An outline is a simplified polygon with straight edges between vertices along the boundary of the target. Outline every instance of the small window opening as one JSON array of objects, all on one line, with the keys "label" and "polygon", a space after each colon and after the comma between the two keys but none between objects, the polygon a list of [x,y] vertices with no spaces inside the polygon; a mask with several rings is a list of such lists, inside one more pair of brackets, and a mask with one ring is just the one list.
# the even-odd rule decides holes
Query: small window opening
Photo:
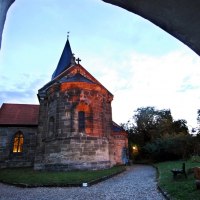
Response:
[{"label": "small window opening", "polygon": [[84,132],[85,130],[85,112],[84,111],[80,111],[78,114],[79,129],[79,132]]},{"label": "small window opening", "polygon": [[16,133],[14,138],[13,147],[13,153],[21,153],[23,150],[24,137],[22,133]]},{"label": "small window opening", "polygon": [[50,136],[54,134],[54,125],[55,123],[54,124],[54,120],[55,122],[54,117],[51,117],[49,120],[49,134]]}]

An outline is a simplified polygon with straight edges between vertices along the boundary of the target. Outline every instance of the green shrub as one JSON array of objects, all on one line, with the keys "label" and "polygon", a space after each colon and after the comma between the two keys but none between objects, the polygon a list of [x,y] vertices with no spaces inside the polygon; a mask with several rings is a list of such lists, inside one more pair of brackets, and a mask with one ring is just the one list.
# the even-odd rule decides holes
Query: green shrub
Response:
[{"label": "green shrub", "polygon": [[193,152],[193,145],[191,136],[186,136],[180,135],[182,136],[178,136],[166,138],[159,138],[150,143],[147,143],[143,148],[144,152],[151,158],[156,161],[166,161],[170,160],[187,159],[190,157]]},{"label": "green shrub", "polygon": [[194,162],[200,162],[200,156],[196,155],[194,155],[191,157],[191,161]]}]

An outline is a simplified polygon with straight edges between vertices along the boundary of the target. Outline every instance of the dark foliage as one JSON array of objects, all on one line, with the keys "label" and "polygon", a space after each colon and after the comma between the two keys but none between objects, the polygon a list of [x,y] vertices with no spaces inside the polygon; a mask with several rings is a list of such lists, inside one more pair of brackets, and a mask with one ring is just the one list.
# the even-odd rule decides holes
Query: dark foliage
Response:
[{"label": "dark foliage", "polygon": [[169,160],[186,159],[190,157],[194,150],[193,146],[194,142],[194,138],[193,137],[189,135],[185,136],[186,135],[180,136],[182,135],[174,137],[168,138],[159,138],[152,142],[147,144],[143,147],[144,152],[155,161],[165,161]]},{"label": "dark foliage", "polygon": [[134,160],[140,158],[144,159],[148,158],[156,161],[173,160],[177,159],[186,158],[194,152],[194,145],[193,138],[189,134],[187,125],[187,121],[182,119],[177,120],[173,120],[170,110],[166,109],[159,110],[152,107],[143,107],[137,109],[134,114],[132,122],[128,121],[125,125],[124,123],[123,126],[127,131],[129,136],[129,143],[130,155],[132,152],[131,148],[133,144],[138,146],[139,152],[138,156],[132,155]]}]

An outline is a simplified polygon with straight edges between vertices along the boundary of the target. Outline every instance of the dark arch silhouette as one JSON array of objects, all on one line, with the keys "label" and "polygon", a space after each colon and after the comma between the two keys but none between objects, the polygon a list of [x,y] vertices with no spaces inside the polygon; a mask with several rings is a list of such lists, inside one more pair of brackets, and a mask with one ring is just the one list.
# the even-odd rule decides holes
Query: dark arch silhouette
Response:
[{"label": "dark arch silhouette", "polygon": [[200,7],[200,0],[191,0],[193,1],[185,0],[102,0],[105,2],[118,6],[138,15],[150,21],[179,40],[184,43],[200,56],[200,11],[199,13]]},{"label": "dark arch silhouette", "polygon": [[1,47],[2,37],[4,25],[5,23],[7,13],[10,7],[14,2],[16,0],[0,0],[0,49]]},{"label": "dark arch silhouette", "polygon": [[[150,21],[172,35],[173,36],[184,43],[200,56],[200,11],[199,13],[200,7],[200,0],[191,0],[193,1],[185,0],[126,0],[100,0],[117,6],[118,6],[138,15]],[[0,0],[0,48],[1,46],[2,34],[7,12],[10,7],[16,0]]]}]

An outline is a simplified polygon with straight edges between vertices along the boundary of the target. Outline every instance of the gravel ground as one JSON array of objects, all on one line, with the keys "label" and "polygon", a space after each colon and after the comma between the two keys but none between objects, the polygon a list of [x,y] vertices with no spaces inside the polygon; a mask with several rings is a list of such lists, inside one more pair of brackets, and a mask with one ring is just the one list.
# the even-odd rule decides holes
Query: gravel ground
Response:
[{"label": "gravel ground", "polygon": [[165,199],[159,191],[158,191],[156,183],[156,172],[154,168],[150,166],[138,165],[129,167],[127,171],[119,175],[90,187],[86,187],[58,188],[53,187],[53,188],[42,187],[38,188],[21,188],[13,186],[5,185],[0,183],[0,200],[163,200]]}]

